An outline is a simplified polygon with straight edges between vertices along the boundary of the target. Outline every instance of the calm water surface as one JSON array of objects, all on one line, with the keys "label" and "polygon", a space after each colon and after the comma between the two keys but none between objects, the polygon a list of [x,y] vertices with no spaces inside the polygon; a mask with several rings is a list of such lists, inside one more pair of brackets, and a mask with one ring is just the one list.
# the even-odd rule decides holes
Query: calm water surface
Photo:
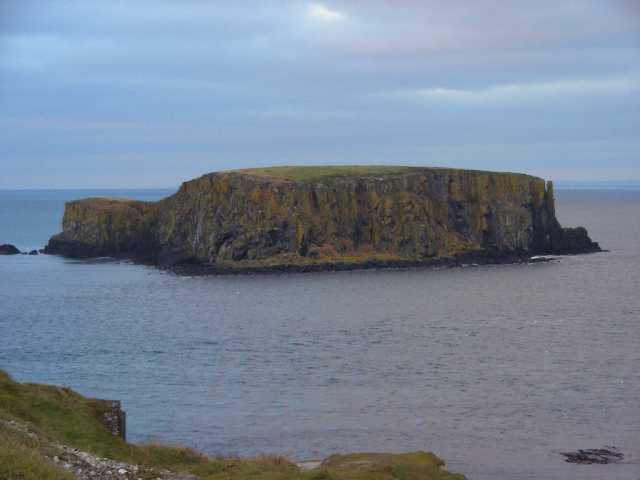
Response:
[{"label": "calm water surface", "polygon": [[[445,458],[451,470],[465,473],[469,479],[640,479],[640,191],[558,191],[559,219],[566,225],[583,224],[610,253],[568,257],[546,264],[455,269],[187,278],[128,263],[89,263],[48,256],[0,257],[0,366],[19,380],[63,384],[95,397],[122,399],[128,414],[128,433],[131,441],[180,442],[214,454],[282,453],[301,459],[322,457],[334,452],[431,450]],[[64,200],[92,195],[126,196],[152,200],[169,192],[48,192],[0,192],[0,243],[11,242],[24,249],[41,247],[59,227]],[[616,444],[627,456],[625,464],[584,466],[565,464],[557,451],[599,447]]]}]

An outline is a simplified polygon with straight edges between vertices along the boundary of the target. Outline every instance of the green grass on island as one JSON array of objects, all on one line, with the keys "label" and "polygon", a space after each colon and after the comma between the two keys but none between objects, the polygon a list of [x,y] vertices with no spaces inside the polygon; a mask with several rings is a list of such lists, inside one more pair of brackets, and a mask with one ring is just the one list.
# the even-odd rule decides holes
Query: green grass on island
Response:
[{"label": "green grass on island", "polygon": [[[253,458],[211,458],[185,447],[154,444],[130,444],[111,434],[98,419],[101,412],[101,401],[84,397],[68,388],[43,385],[16,383],[4,372],[0,371],[0,480],[72,480],[73,474],[49,460],[55,453],[55,444],[61,444],[105,458],[156,469],[192,474],[204,480],[402,480],[463,480],[464,476],[450,473],[443,469],[444,463],[432,453],[416,452],[403,454],[363,453],[331,456],[315,469],[304,471],[285,457],[272,456]],[[145,480],[158,477],[141,469],[136,477]],[[22,431],[11,426],[20,424]]]},{"label": "green grass on island", "polygon": [[318,165],[316,166],[278,166],[232,170],[218,173],[238,173],[266,179],[293,182],[311,182],[343,177],[362,177],[399,175],[414,171],[435,171],[452,174],[466,173],[489,174],[530,177],[530,175],[512,172],[501,172],[485,170],[465,169],[446,167],[420,166],[361,165]]},{"label": "green grass on island", "polygon": [[336,177],[379,176],[401,174],[405,173],[416,167],[400,166],[362,166],[355,165],[351,166],[282,166],[236,170],[236,172],[269,179],[302,182],[316,181]]}]

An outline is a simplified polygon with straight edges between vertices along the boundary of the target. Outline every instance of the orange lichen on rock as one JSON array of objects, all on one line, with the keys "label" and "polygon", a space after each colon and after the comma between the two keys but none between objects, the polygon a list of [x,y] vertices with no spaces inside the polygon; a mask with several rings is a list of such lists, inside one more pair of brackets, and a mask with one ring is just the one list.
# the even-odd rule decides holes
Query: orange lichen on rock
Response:
[{"label": "orange lichen on rock", "polygon": [[336,263],[365,263],[372,258],[419,262],[470,254],[495,258],[501,255],[525,255],[575,249],[589,252],[597,248],[582,231],[574,230],[567,236],[556,220],[552,184],[538,178],[522,174],[436,168],[375,166],[371,167],[280,167],[211,173],[184,183],[176,194],[155,203],[102,199],[88,199],[67,204],[63,221],[63,232],[50,240],[49,251],[78,256],[119,253],[147,256],[160,263],[186,262],[222,266]]}]

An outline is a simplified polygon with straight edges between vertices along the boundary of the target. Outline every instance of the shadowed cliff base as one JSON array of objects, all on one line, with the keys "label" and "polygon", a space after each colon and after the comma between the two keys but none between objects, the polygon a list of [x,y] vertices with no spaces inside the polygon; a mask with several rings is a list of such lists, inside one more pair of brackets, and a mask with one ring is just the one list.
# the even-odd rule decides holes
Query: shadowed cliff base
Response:
[{"label": "shadowed cliff base", "polygon": [[269,271],[307,271],[459,264],[464,263],[501,263],[525,260],[533,255],[586,253],[600,251],[598,244],[591,241],[584,227],[562,228],[556,218],[552,183],[530,175],[441,168],[382,166],[321,166],[317,167],[276,167],[211,173],[184,183],[176,194],[153,203],[119,199],[91,198],[66,203],[62,232],[50,239],[46,252],[77,258],[104,256],[128,257],[166,267],[202,273]]}]

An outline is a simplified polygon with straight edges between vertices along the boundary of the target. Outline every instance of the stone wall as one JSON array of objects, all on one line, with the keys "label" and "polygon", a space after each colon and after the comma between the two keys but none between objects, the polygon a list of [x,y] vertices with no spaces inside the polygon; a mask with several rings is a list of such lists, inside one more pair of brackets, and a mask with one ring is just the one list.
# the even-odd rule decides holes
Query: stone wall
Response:
[{"label": "stone wall", "polygon": [[97,400],[101,405],[103,411],[99,417],[99,419],[110,432],[126,441],[126,412],[122,409],[120,400]]}]

